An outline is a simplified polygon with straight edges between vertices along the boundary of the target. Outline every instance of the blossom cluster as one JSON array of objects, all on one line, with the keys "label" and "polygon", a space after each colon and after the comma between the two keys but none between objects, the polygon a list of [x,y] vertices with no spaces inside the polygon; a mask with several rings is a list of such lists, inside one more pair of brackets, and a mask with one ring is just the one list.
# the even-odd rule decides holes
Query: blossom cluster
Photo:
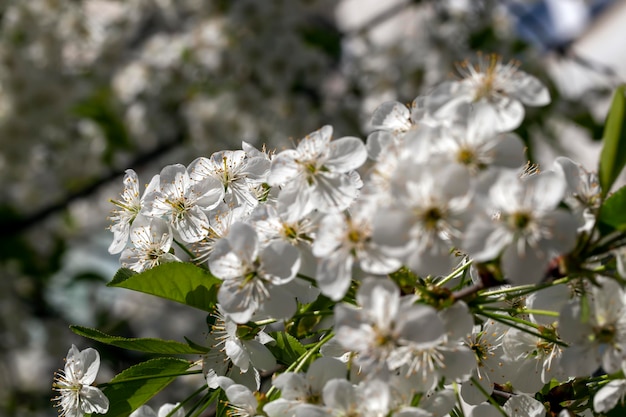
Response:
[{"label": "blossom cluster", "polygon": [[[165,166],[142,191],[135,171],[127,170],[123,191],[113,214],[111,254],[120,254],[121,266],[140,274],[162,264],[188,261],[208,270],[219,281],[214,318],[207,341],[209,351],[201,360],[208,389],[222,390],[233,413],[239,416],[459,416],[465,411],[472,416],[590,415],[613,409],[626,392],[626,311],[621,254],[615,267],[608,257],[617,246],[593,246],[600,241],[597,212],[608,190],[602,190],[597,176],[564,156],[545,169],[527,163],[522,140],[513,132],[523,122],[526,106],[544,106],[551,100],[547,89],[539,80],[492,55],[482,56],[476,65],[461,65],[461,79],[444,83],[410,103],[385,102],[374,111],[366,141],[350,136],[334,138],[332,126],[325,126],[301,139],[294,148],[269,153],[244,142],[241,150],[225,150],[189,163]],[[306,352],[285,371],[274,351],[276,330],[300,335]],[[60,404],[66,415],[80,415],[93,400],[59,384],[62,395],[74,397]],[[275,373],[270,391],[260,396],[262,372]],[[304,331],[294,330],[305,316],[314,320]],[[562,398],[554,387],[570,387],[573,394]],[[134,415],[155,414],[141,408]]]}]

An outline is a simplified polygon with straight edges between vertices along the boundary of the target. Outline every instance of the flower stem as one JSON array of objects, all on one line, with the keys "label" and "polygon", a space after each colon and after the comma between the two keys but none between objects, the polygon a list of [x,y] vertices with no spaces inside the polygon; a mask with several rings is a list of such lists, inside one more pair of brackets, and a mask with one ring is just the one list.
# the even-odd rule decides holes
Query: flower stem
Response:
[{"label": "flower stem", "polygon": [[485,397],[489,403],[493,405],[503,416],[504,417],[509,417],[505,410],[504,410],[500,404],[496,401],[492,397],[479,383],[473,376],[471,380],[477,389],[478,388]]},{"label": "flower stem", "polygon": [[[334,332],[330,332],[327,334],[309,350],[303,354],[286,369],[285,372],[299,372],[310,357],[314,354],[326,343],[334,336]],[[273,385],[266,394],[269,399],[276,389]]]},{"label": "flower stem", "polygon": [[481,310],[486,311],[498,311],[505,312],[511,314],[531,314],[548,316],[553,317],[559,317],[559,313],[554,311],[534,309],[528,309],[524,308],[520,309],[510,308],[486,307],[481,307]]},{"label": "flower stem", "polygon": [[560,346],[567,347],[567,344],[559,340],[552,338],[541,333],[530,329],[527,326],[537,329],[541,326],[516,317],[506,316],[498,314],[495,314],[479,309],[478,315],[479,314],[524,332],[547,341],[556,344]]},{"label": "flower stem", "polygon": [[203,385],[174,407],[165,417],[169,417],[173,415],[175,412],[181,408],[187,403],[194,397],[198,395],[203,391],[207,389],[208,389],[208,385],[204,384]]},{"label": "flower stem", "polygon": [[437,286],[441,286],[453,279],[455,278],[461,273],[465,271],[471,266],[473,261],[469,259],[469,261],[465,263],[453,271],[447,276],[442,279],[435,284]]}]

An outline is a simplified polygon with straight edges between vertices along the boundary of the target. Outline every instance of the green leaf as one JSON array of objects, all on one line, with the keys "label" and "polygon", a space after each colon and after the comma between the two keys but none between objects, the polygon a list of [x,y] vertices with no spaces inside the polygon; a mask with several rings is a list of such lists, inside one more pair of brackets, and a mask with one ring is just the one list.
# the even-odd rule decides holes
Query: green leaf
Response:
[{"label": "green leaf", "polygon": [[290,365],[293,363],[306,353],[306,350],[302,344],[295,338],[287,333],[280,331],[282,332],[274,332],[270,334],[276,341],[276,343],[266,345],[278,361],[286,365]]},{"label": "green leaf", "polygon": [[620,231],[626,231],[626,186],[618,190],[609,197],[606,200],[601,207],[599,216],[598,218],[599,222]]},{"label": "green leaf", "polygon": [[211,348],[203,346],[203,345],[197,343],[186,337],[185,338],[185,339],[190,347],[197,350],[208,353],[209,351],[210,353]]},{"label": "green leaf", "polygon": [[603,146],[600,157],[599,168],[599,179],[603,196],[607,195],[614,182],[617,178],[626,164],[626,119],[625,114],[626,108],[625,85],[618,87],[614,94],[612,104],[606,120],[603,137]]},{"label": "green leaf", "polygon": [[153,295],[200,309],[212,313],[217,300],[217,291],[221,281],[213,276],[206,270],[189,263],[179,262],[172,262],[160,265],[141,273],[135,273],[127,269],[120,269],[111,282],[106,286],[125,288]]},{"label": "green leaf", "polygon": [[81,336],[106,344],[126,349],[150,353],[163,354],[199,354],[208,353],[209,348],[199,349],[199,344],[194,346],[171,340],[164,340],[153,338],[127,338],[116,336],[112,336],[104,333],[98,330],[86,327],[73,325],[69,327],[73,332]]},{"label": "green leaf", "polygon": [[109,400],[109,410],[104,416],[111,417],[126,417],[172,382],[176,377],[186,372],[192,364],[188,361],[176,358],[157,358],[139,364],[125,370],[116,376],[104,387],[103,392]]}]

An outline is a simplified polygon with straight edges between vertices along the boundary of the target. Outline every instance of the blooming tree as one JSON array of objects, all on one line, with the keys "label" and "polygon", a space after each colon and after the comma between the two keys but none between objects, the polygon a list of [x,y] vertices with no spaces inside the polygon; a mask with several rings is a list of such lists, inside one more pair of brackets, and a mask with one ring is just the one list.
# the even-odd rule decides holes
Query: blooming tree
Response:
[{"label": "blooming tree", "polygon": [[617,88],[606,123],[597,174],[564,157],[549,167],[527,165],[519,139],[513,132],[523,120],[526,106],[547,105],[550,93],[537,79],[491,54],[465,70],[463,79],[441,85],[409,106],[396,102],[382,103],[372,115],[371,133],[364,141],[354,137],[333,138],[333,127],[324,126],[301,139],[294,148],[272,153],[243,143],[241,150],[227,150],[194,160],[189,166],[169,165],[150,181],[142,198],[135,172],[127,170],[121,199],[114,201],[111,254],[120,253],[121,268],[108,286],[147,293],[205,311],[210,319],[205,342],[180,341],[120,337],[75,325],[72,331],[95,341],[162,355],[127,369],[102,386],[92,387],[99,362],[96,351],[70,349],[65,370],[55,381],[62,416],[104,413],[109,416],[156,415],[145,403],[176,378],[201,372],[207,381],[189,397],[160,409],[157,415],[198,416],[215,404],[218,416],[533,416],[600,415],[622,405],[626,391],[626,307],[624,258],[626,243],[626,189],[613,187],[626,162],[626,87]]}]

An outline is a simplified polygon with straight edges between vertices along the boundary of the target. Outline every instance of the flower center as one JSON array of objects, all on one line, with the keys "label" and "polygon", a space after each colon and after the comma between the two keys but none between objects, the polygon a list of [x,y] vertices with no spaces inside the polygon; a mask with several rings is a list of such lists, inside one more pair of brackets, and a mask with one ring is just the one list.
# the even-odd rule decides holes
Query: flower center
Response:
[{"label": "flower center", "polygon": [[612,324],[608,324],[603,326],[594,327],[593,331],[595,340],[603,344],[612,344],[615,338],[616,332],[616,327]]},{"label": "flower center", "polygon": [[423,212],[421,216],[423,224],[424,224],[426,229],[432,230],[436,230],[439,221],[443,218],[443,214],[441,210],[437,207],[430,207]]},{"label": "flower center", "polygon": [[471,165],[475,162],[476,156],[474,152],[470,149],[464,148],[462,148],[458,151],[457,156],[457,161],[462,164],[465,165]]},{"label": "flower center", "polygon": [[510,215],[508,219],[508,223],[511,228],[516,231],[523,231],[528,228],[532,221],[532,217],[530,213],[522,212],[516,212]]}]

